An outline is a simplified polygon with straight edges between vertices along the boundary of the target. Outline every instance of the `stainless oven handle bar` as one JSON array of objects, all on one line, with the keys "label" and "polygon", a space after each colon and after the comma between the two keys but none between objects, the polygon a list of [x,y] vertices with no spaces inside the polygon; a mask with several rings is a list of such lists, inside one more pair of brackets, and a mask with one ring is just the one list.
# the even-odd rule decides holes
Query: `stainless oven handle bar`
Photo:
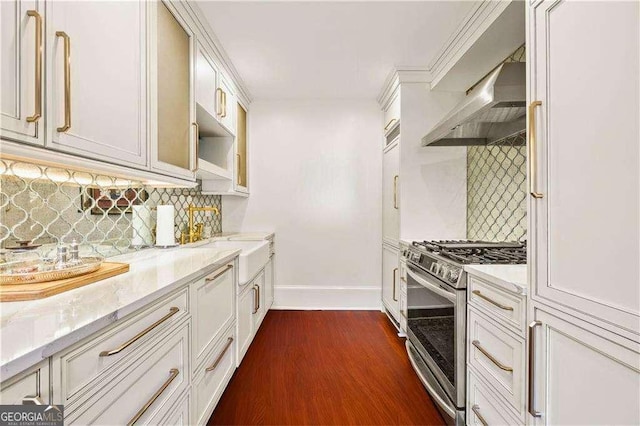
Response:
[{"label": "stainless oven handle bar", "polygon": [[418,366],[411,349],[410,349],[408,341],[404,343],[407,348],[408,357],[416,373],[423,384],[428,390],[430,395],[441,408],[452,418],[456,419],[456,414],[455,410],[451,408],[449,403],[442,398],[439,393],[424,376]]},{"label": "stainless oven handle bar", "polygon": [[427,288],[437,294],[453,302],[456,302],[456,295],[444,289],[439,286],[434,284],[419,276],[409,267],[407,267],[407,272],[410,277],[423,286]]}]

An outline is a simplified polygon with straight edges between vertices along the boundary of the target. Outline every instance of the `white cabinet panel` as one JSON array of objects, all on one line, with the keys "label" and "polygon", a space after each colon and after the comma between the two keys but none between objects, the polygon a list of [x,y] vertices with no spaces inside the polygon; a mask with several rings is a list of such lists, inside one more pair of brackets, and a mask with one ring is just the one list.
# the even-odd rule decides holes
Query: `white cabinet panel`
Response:
[{"label": "white cabinet panel", "polygon": [[640,334],[640,205],[640,95],[640,2],[581,2],[548,0],[538,3],[530,12],[529,34],[531,67],[530,99],[542,103],[532,109],[535,120],[537,139],[535,170],[538,176],[532,187],[543,196],[531,199],[531,216],[533,281],[532,298],[562,310],[574,310],[584,318],[588,316],[600,321],[609,329],[618,327],[637,340]]},{"label": "white cabinet panel", "polygon": [[239,365],[242,360],[252,341],[255,328],[254,321],[254,313],[256,305],[256,291],[251,282],[244,287],[241,293],[238,297],[237,330],[237,365]]},{"label": "white cabinet panel", "polygon": [[397,144],[383,154],[383,192],[382,196],[383,206],[383,241],[395,246],[399,245],[399,196],[398,192],[399,188],[399,156],[400,146]]},{"label": "white cabinet panel", "polygon": [[196,366],[200,365],[204,356],[221,334],[233,321],[235,317],[235,302],[234,298],[236,290],[235,285],[233,265],[229,264],[223,267],[197,282],[192,284],[194,308],[194,339],[193,343]]},{"label": "white cabinet panel", "polygon": [[214,62],[208,56],[204,50],[204,47],[198,43],[196,61],[196,102],[212,116],[217,118],[217,104],[218,94],[217,92],[218,70]]},{"label": "white cabinet panel", "polygon": [[553,425],[640,424],[640,354],[637,344],[591,325],[564,315],[560,318],[546,308],[540,307],[534,310],[534,318],[541,323],[534,331],[534,357],[533,361],[535,402],[534,407],[542,416],[535,419],[535,424]]},{"label": "white cabinet panel", "polygon": [[0,93],[0,114],[1,120],[0,137],[40,145],[44,144],[44,36],[44,1],[0,1],[0,82],[2,89]]},{"label": "white cabinet panel", "polygon": [[265,268],[265,289],[264,287],[265,299],[264,303],[265,315],[271,307],[273,303],[274,299],[275,272],[275,254],[272,254],[268,263]]},{"label": "white cabinet panel", "polygon": [[[147,165],[146,100],[146,1],[87,2],[83,1],[52,1],[47,3],[48,101],[47,127],[48,131],[47,146],[64,151],[110,162],[140,166]],[[65,52],[65,37],[68,37],[69,57]],[[66,76],[67,63],[69,68]]]},{"label": "white cabinet panel", "polygon": [[254,330],[257,332],[266,314],[265,303],[265,272],[264,270],[254,279],[253,284],[257,291],[256,296],[256,300],[257,306],[255,309],[256,311],[254,315]]},{"label": "white cabinet panel", "polygon": [[49,360],[47,359],[15,377],[8,380],[0,384],[0,404],[5,405],[21,405],[25,399],[40,399],[38,400],[47,405],[50,401],[50,385]]},{"label": "white cabinet panel", "polygon": [[236,123],[237,103],[234,89],[230,79],[227,78],[224,74],[220,73],[218,85],[221,91],[221,95],[218,99],[220,104],[219,113],[219,119],[221,123],[231,134],[236,135]]},{"label": "white cabinet panel", "polygon": [[399,263],[398,256],[398,250],[383,244],[382,263],[382,301],[392,315],[399,324],[400,320],[400,286],[399,271],[398,267]]}]

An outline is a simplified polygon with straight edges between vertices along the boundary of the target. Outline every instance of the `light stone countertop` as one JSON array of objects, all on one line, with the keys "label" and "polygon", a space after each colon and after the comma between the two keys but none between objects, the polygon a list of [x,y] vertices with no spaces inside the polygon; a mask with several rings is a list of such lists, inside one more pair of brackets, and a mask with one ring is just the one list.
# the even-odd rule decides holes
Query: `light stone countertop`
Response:
[{"label": "light stone countertop", "polygon": [[467,265],[463,268],[470,274],[491,282],[503,288],[508,291],[517,293],[523,295],[527,295],[528,281],[527,265]]},{"label": "light stone countertop", "polygon": [[82,339],[91,335],[200,276],[209,273],[237,256],[241,250],[225,250],[195,247],[191,248],[150,249],[109,258],[109,261],[130,263],[129,272],[50,297],[32,301],[0,303],[0,381],[6,380]]}]

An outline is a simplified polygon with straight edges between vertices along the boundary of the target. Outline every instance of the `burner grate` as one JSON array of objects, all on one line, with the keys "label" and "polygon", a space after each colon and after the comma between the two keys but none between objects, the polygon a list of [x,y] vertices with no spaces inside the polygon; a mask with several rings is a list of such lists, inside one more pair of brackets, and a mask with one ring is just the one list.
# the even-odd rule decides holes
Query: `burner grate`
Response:
[{"label": "burner grate", "polygon": [[414,246],[422,248],[427,251],[434,253],[462,264],[522,264],[526,263],[526,243],[518,242],[496,242],[476,241],[454,240],[441,240],[435,241],[413,242]]}]

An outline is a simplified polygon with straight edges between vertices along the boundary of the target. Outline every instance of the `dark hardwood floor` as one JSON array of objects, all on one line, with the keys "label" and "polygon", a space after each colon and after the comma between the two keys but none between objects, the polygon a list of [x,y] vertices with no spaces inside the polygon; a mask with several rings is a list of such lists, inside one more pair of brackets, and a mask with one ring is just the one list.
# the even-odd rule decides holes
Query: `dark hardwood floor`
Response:
[{"label": "dark hardwood floor", "polygon": [[407,358],[404,342],[383,313],[374,311],[269,311],[259,332],[231,381],[209,421],[208,425],[326,425],[398,425],[402,424],[443,425],[444,421],[414,372]]}]

